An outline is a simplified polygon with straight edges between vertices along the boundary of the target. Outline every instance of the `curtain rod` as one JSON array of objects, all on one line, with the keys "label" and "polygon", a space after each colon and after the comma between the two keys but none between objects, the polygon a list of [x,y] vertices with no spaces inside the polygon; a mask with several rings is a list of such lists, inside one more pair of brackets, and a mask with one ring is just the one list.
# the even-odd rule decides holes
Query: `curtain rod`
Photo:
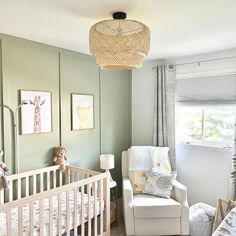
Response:
[{"label": "curtain rod", "polygon": [[[200,63],[214,61],[229,59],[231,59],[236,58],[236,56],[233,56],[229,57],[225,57],[212,59],[200,60],[191,62],[181,63],[174,64],[170,64],[169,67],[178,66],[186,65],[195,64],[199,64],[200,66]],[[152,67],[153,70],[157,68],[156,67]]]}]

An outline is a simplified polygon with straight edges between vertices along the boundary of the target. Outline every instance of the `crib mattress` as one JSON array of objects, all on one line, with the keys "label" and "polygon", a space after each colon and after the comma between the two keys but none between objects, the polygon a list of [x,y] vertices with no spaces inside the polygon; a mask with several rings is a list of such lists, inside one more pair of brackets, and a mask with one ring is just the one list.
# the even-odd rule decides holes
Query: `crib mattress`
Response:
[{"label": "crib mattress", "polygon": [[[61,219],[62,225],[61,232],[65,234],[66,230],[67,222],[69,222],[69,228],[73,230],[74,224],[74,195],[73,191],[69,191],[69,205],[70,211],[69,215],[67,214],[66,197],[66,192],[61,193]],[[52,217],[53,235],[58,235],[58,197],[53,195],[52,202],[53,202],[52,207],[53,211]],[[44,209],[44,213],[43,217],[44,221],[43,228],[43,235],[49,235],[49,199],[45,198],[43,201]],[[18,222],[18,208],[14,208],[11,212],[11,235],[19,235]],[[29,204],[23,206],[23,235],[29,235]],[[38,201],[34,203],[34,235],[40,235],[39,205]],[[7,236],[6,214],[0,212],[0,236]],[[81,215],[82,211],[81,202],[81,194],[79,191],[77,194],[77,225],[79,226],[81,223]],[[88,205],[88,195],[84,193],[84,220],[87,221],[88,219],[88,212],[89,208]],[[95,217],[94,216],[94,204],[95,198],[91,195],[90,200],[91,218]],[[96,215],[99,215],[101,207],[101,201],[98,199],[96,199],[97,203],[97,211]]]}]

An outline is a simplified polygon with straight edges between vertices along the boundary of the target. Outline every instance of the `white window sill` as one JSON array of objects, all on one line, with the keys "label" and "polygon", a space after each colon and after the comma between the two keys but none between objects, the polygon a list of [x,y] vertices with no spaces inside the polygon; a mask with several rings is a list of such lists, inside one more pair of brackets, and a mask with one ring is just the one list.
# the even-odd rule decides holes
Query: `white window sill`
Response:
[{"label": "white window sill", "polygon": [[229,152],[232,153],[232,147],[224,147],[222,144],[222,146],[210,144],[196,143],[188,143],[190,144],[182,143],[177,143],[176,146],[176,148],[180,148],[193,149],[198,149],[209,150],[213,150],[225,152]]}]

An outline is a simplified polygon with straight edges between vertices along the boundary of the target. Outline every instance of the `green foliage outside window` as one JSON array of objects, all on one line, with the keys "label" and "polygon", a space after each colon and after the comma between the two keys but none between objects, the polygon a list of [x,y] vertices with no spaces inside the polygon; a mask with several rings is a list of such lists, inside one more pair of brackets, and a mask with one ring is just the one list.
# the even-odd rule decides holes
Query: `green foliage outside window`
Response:
[{"label": "green foliage outside window", "polygon": [[222,107],[214,106],[212,107],[177,107],[176,112],[176,136],[177,142],[189,143],[194,142],[201,142],[203,141],[208,142],[221,143],[228,144],[233,142],[234,136],[235,110],[234,106]]}]

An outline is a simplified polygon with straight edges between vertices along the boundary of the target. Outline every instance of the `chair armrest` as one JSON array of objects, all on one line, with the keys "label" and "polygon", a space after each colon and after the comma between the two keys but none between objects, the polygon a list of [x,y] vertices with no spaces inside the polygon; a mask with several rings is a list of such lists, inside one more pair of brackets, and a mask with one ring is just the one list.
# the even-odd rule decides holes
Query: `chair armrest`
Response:
[{"label": "chair armrest", "polygon": [[187,195],[187,188],[182,184],[176,180],[174,180],[173,185],[174,196],[176,200],[177,201],[182,204],[188,206]]},{"label": "chair armrest", "polygon": [[133,206],[133,190],[131,182],[128,178],[123,178],[123,201],[124,215],[124,219],[125,225],[126,235],[134,235],[134,223]]},{"label": "chair armrest", "polygon": [[175,200],[182,204],[181,213],[181,235],[189,235],[189,208],[187,198],[187,189],[184,185],[179,182],[175,180],[173,184],[173,189]]},{"label": "chair armrest", "polygon": [[126,200],[127,206],[132,207],[133,203],[133,190],[131,182],[128,178],[123,178],[123,197],[125,202]]}]

